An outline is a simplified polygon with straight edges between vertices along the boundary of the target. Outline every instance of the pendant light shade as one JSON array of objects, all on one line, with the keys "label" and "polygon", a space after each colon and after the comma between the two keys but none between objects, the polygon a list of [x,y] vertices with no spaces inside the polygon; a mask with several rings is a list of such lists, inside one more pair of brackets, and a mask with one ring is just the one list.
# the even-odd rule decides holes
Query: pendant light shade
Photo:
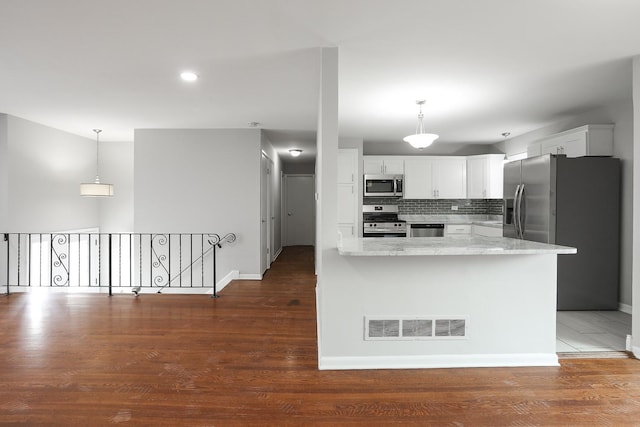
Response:
[{"label": "pendant light shade", "polygon": [[439,135],[431,133],[425,133],[423,121],[424,116],[422,112],[422,106],[425,102],[425,100],[419,100],[415,102],[420,107],[418,118],[418,127],[417,125],[416,133],[405,137],[403,140],[408,143],[415,148],[420,149],[426,148],[432,144],[439,136]]},{"label": "pendant light shade", "polygon": [[96,174],[94,182],[80,184],[80,195],[84,197],[109,197],[114,195],[114,189],[112,184],[101,183],[99,176],[99,135],[101,131],[100,129],[92,129],[96,134]]}]

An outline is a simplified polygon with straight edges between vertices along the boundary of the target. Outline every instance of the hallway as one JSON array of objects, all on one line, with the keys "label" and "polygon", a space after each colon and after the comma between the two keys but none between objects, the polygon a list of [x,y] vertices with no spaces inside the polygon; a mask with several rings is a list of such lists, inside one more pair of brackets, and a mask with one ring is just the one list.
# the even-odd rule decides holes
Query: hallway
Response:
[{"label": "hallway", "polygon": [[352,371],[317,371],[315,284],[312,247],[286,247],[262,281],[234,281],[220,292],[218,300],[201,295],[118,295],[110,298],[103,295],[26,293],[0,297],[0,421],[9,424],[82,425],[209,426],[392,425],[617,425],[633,425],[640,417],[640,363],[632,359],[566,359],[559,368],[514,368]]}]

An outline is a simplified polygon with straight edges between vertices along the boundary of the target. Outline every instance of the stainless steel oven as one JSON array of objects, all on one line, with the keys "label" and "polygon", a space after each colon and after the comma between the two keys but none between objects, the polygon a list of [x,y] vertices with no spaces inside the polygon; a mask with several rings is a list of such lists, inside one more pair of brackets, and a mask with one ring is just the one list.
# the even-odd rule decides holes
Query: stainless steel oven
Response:
[{"label": "stainless steel oven", "polygon": [[406,222],[398,219],[398,205],[365,205],[363,208],[363,237],[406,237],[407,228]]},{"label": "stainless steel oven", "polygon": [[403,197],[403,175],[364,175],[364,197]]}]

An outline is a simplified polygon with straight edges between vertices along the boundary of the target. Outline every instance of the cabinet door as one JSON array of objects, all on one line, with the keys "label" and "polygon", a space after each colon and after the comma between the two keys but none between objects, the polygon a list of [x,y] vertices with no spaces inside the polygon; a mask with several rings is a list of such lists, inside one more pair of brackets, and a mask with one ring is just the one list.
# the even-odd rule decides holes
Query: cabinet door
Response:
[{"label": "cabinet door", "polygon": [[482,199],[486,197],[487,187],[486,179],[487,177],[487,173],[488,159],[484,158],[467,158],[467,198],[472,199]]},{"label": "cabinet door", "polygon": [[434,180],[436,192],[436,197],[442,199],[466,198],[466,160],[463,156],[459,158],[446,158],[434,160]]},{"label": "cabinet door", "polygon": [[405,170],[404,177],[404,199],[433,199],[434,197],[432,175],[432,164],[429,159],[421,158],[414,158],[410,159],[406,159],[404,163]]},{"label": "cabinet door", "polygon": [[534,143],[529,145],[527,148],[527,158],[538,156],[542,154],[542,144],[538,142],[539,143]]},{"label": "cabinet door", "polygon": [[343,239],[344,238],[356,237],[355,230],[355,225],[351,224],[339,224],[338,226],[338,230],[341,234]]},{"label": "cabinet door", "polygon": [[384,163],[382,158],[364,158],[363,163],[363,174],[383,174],[384,168]]},{"label": "cabinet door", "polygon": [[490,199],[503,199],[503,192],[504,180],[503,176],[504,172],[504,155],[501,154],[497,155],[492,154],[487,156],[486,185],[485,198]]},{"label": "cabinet door", "polygon": [[384,174],[398,174],[400,175],[405,173],[404,163],[404,159],[392,158],[385,158],[384,161]]},{"label": "cabinet door", "polygon": [[357,201],[354,186],[349,184],[339,184],[338,187],[337,198],[338,208],[337,223],[356,223],[356,205]]},{"label": "cabinet door", "polygon": [[562,154],[566,154],[568,158],[569,157],[580,157],[588,155],[587,148],[586,133],[580,133],[567,138],[562,145]]},{"label": "cabinet door", "polygon": [[338,183],[355,184],[357,175],[357,150],[351,149],[339,149],[338,156]]}]

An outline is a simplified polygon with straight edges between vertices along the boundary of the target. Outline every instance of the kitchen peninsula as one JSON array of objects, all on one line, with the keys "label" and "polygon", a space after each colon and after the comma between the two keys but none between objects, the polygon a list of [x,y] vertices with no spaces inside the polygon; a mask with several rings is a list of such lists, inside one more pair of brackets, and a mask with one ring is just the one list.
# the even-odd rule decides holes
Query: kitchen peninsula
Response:
[{"label": "kitchen peninsula", "polygon": [[341,301],[334,308],[335,317],[324,320],[320,333],[324,338],[320,369],[362,369],[515,366],[557,366],[555,321],[556,317],[556,274],[557,256],[577,253],[573,248],[507,238],[465,235],[461,236],[405,238],[348,238],[338,243],[336,258],[340,265],[329,279],[334,283],[321,291],[340,295],[319,295]]}]

